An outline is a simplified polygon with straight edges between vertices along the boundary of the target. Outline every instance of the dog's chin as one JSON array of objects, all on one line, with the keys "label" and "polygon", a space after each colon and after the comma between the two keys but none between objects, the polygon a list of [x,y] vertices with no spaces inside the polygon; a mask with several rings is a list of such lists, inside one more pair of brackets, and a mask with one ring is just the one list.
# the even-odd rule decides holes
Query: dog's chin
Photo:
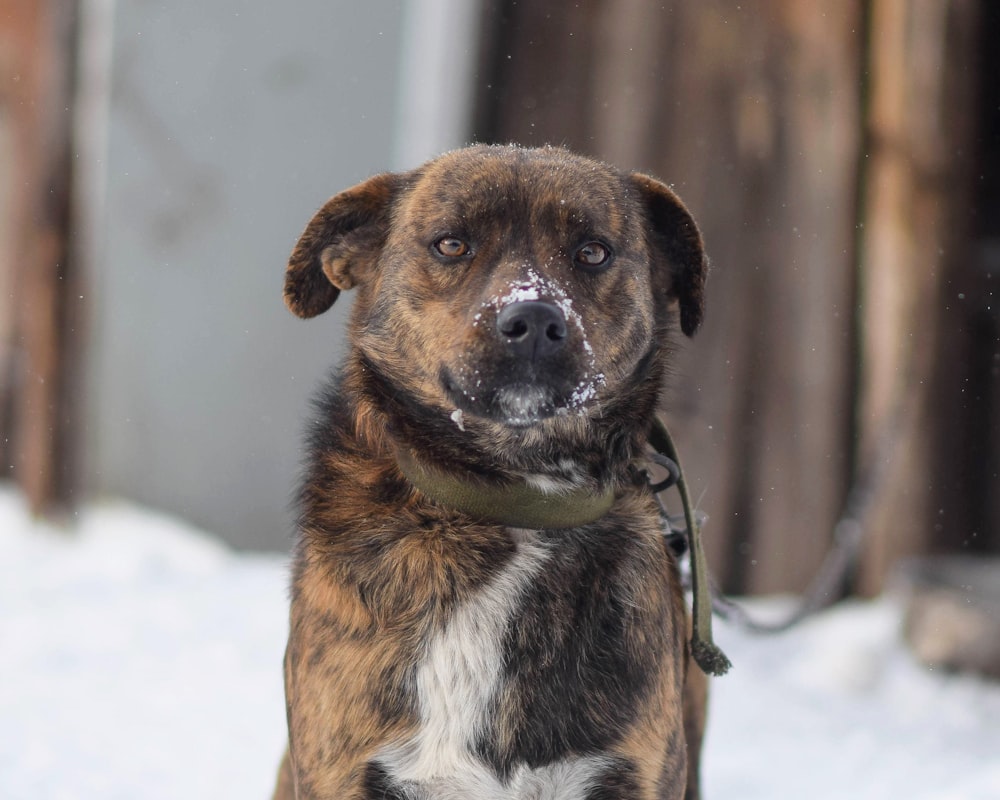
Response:
[{"label": "dog's chin", "polygon": [[572,381],[560,380],[551,375],[542,377],[514,375],[485,387],[477,377],[475,388],[467,386],[444,368],[441,372],[441,384],[448,402],[455,408],[452,418],[464,423],[466,419],[476,418],[512,429],[529,429],[564,420],[575,419],[574,428],[578,427],[579,418],[589,416],[595,406],[599,407],[599,394],[606,381],[602,373],[585,374]]},{"label": "dog's chin", "polygon": [[513,428],[524,428],[533,426],[557,414],[556,407],[551,398],[551,392],[540,386],[531,384],[505,386],[496,391],[493,397],[491,419]]},{"label": "dog's chin", "polygon": [[450,382],[446,382],[445,387],[447,395],[458,411],[452,417],[459,421],[473,417],[514,429],[530,428],[552,418],[567,413],[556,401],[556,394],[553,389],[542,384],[532,382],[507,384],[489,392],[471,393]]}]

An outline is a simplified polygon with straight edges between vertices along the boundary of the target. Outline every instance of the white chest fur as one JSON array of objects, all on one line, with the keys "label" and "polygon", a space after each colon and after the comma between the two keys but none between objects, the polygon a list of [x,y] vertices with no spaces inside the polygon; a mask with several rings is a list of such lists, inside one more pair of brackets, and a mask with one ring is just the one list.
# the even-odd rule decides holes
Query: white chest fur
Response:
[{"label": "white chest fur", "polygon": [[572,759],[536,769],[521,767],[504,783],[474,754],[475,741],[486,725],[490,704],[500,687],[503,668],[503,637],[527,587],[544,566],[548,553],[542,543],[522,540],[514,557],[502,573],[481,590],[478,596],[460,606],[442,631],[432,636],[416,676],[421,723],[419,730],[410,740],[382,751],[377,761],[413,800],[475,798],[482,800],[578,800],[584,797],[594,777],[606,766],[604,758]]}]

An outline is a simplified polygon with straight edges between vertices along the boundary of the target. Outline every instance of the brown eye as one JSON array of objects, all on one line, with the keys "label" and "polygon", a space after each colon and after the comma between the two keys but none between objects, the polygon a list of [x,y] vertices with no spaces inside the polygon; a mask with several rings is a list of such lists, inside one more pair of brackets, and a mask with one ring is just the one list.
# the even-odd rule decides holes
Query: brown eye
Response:
[{"label": "brown eye", "polygon": [[470,248],[468,244],[457,237],[445,236],[434,242],[433,247],[436,253],[447,258],[456,258],[464,256],[470,252]]},{"label": "brown eye", "polygon": [[577,250],[574,256],[575,262],[581,266],[593,268],[605,266],[611,257],[611,252],[609,248],[601,243],[594,241],[584,245]]}]

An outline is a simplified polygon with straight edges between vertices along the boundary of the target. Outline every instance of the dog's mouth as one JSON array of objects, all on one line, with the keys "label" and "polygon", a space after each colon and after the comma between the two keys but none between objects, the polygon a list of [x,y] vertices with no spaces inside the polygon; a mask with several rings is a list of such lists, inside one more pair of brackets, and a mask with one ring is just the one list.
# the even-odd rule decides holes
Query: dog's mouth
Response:
[{"label": "dog's mouth", "polygon": [[480,417],[514,428],[526,428],[555,417],[584,414],[597,397],[598,389],[605,383],[603,374],[588,375],[576,382],[561,387],[540,379],[530,380],[514,379],[493,388],[484,387],[481,380],[474,381],[475,388],[470,388],[443,369],[442,382],[450,402],[458,409],[453,418],[463,422],[466,414]]},{"label": "dog's mouth", "polygon": [[498,419],[513,427],[522,427],[529,426],[556,414],[556,407],[551,398],[551,392],[537,385],[514,384],[502,387],[494,393],[493,401],[494,411],[493,418]]}]

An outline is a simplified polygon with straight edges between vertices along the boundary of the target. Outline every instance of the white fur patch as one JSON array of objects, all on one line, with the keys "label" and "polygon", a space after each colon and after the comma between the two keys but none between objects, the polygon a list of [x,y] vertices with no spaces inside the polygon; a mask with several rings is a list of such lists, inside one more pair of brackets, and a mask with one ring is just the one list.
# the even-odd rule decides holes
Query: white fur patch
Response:
[{"label": "white fur patch", "polygon": [[477,596],[457,609],[443,630],[431,637],[416,676],[421,723],[418,732],[409,740],[384,749],[376,759],[394,782],[398,782],[411,800],[446,800],[472,798],[479,800],[513,800],[523,798],[542,800],[580,800],[607,763],[602,758],[576,758],[534,769],[519,767],[505,784],[473,752],[475,741],[485,726],[490,703],[500,687],[503,664],[502,639],[523,594],[546,561],[549,552],[534,538],[518,538],[518,550],[503,572],[481,590]]},{"label": "white fur patch", "polygon": [[584,800],[597,781],[610,764],[609,759],[594,756],[572,758],[534,769],[521,765],[505,784],[488,770],[483,768],[446,778],[437,778],[424,782],[401,785],[407,800]]},{"label": "white fur patch", "polygon": [[537,474],[526,474],[524,477],[526,483],[544,494],[551,495],[565,494],[576,489],[575,484],[563,479],[549,475]]},{"label": "white fur patch", "polygon": [[557,462],[558,472],[544,473],[521,473],[522,478],[530,485],[545,494],[552,495],[566,494],[575,490],[583,484],[586,477],[579,463],[567,458],[562,458]]}]

